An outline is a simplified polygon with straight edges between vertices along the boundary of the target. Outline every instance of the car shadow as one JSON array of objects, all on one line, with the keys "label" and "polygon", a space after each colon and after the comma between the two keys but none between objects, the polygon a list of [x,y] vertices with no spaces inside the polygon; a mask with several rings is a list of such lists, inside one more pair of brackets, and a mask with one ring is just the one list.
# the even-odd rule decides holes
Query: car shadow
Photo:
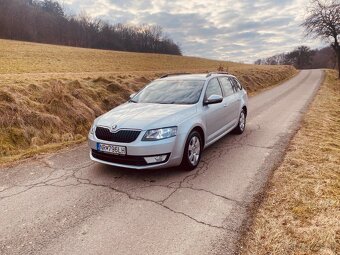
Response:
[{"label": "car shadow", "polygon": [[185,174],[189,174],[190,172],[184,170],[179,167],[166,168],[154,169],[140,169],[140,170],[124,168],[116,167],[98,163],[95,170],[96,170],[98,175],[103,175],[108,177],[110,176],[114,178],[123,177],[133,179],[141,179],[148,182],[155,182],[158,180],[166,179],[166,178],[179,176]]}]

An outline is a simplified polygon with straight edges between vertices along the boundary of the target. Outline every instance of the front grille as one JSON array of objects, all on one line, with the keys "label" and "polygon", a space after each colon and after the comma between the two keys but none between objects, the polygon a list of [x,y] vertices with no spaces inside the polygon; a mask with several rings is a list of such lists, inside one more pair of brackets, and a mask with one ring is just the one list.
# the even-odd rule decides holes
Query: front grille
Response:
[{"label": "front grille", "polygon": [[92,148],[92,156],[97,159],[112,163],[120,164],[124,165],[143,166],[147,165],[146,160],[145,162],[144,157],[140,156],[131,156],[125,155],[127,156],[121,156],[112,154],[108,154],[94,150]]},{"label": "front grille", "polygon": [[95,132],[96,136],[98,139],[112,142],[126,143],[130,143],[136,140],[139,135],[141,132],[142,131],[134,130],[119,130],[119,131],[115,133],[109,132],[111,131],[107,128],[101,127],[97,127]]}]

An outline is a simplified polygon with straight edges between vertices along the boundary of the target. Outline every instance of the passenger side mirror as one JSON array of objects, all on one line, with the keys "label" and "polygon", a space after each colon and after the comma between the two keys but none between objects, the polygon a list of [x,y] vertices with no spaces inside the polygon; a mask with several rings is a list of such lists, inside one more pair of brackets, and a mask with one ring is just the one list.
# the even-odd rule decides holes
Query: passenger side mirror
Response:
[{"label": "passenger side mirror", "polygon": [[137,94],[135,93],[134,93],[130,95],[129,98],[131,99]]},{"label": "passenger side mirror", "polygon": [[223,97],[219,95],[210,95],[212,96],[208,96],[210,97],[204,101],[204,105],[214,104],[221,103],[223,101]]}]

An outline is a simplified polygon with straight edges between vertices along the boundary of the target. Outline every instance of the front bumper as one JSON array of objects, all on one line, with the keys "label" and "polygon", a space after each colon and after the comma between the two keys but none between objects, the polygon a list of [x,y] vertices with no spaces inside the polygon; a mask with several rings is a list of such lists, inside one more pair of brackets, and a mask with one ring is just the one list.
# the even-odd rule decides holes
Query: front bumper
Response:
[{"label": "front bumper", "polygon": [[[181,136],[178,136],[158,141],[142,141],[137,138],[137,140],[131,143],[122,143],[112,142],[101,140],[97,138],[93,135],[89,135],[89,147],[91,148],[90,155],[91,160],[101,163],[109,165],[114,166],[125,168],[136,169],[142,169],[165,168],[172,167],[180,165],[182,160],[183,150],[180,140]],[[97,143],[110,144],[120,146],[125,146],[127,154],[128,155],[124,156],[109,154],[97,151]],[[167,155],[165,161],[160,163],[154,163],[148,164],[144,158],[147,157],[157,156],[158,155]]]}]

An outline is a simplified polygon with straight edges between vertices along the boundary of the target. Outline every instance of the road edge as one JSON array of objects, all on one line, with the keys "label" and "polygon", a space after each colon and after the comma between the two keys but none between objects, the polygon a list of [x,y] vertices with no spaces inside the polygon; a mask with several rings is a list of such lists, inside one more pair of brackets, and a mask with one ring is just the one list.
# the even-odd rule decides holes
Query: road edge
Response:
[{"label": "road edge", "polygon": [[269,187],[270,180],[271,180],[275,171],[282,163],[293,138],[302,127],[302,122],[304,118],[321,87],[324,83],[326,77],[326,73],[324,69],[322,69],[322,75],[319,84],[314,90],[311,97],[307,101],[304,107],[300,111],[300,115],[298,121],[292,125],[291,130],[286,137],[282,137],[275,143],[273,147],[279,150],[274,150],[272,154],[266,157],[264,165],[263,171],[257,173],[254,180],[247,190],[245,200],[249,203],[246,208],[246,216],[241,225],[238,239],[236,242],[236,249],[234,253],[236,255],[240,254],[241,249],[242,249],[247,237],[246,233],[249,231],[252,226],[257,212],[262,202]]}]

